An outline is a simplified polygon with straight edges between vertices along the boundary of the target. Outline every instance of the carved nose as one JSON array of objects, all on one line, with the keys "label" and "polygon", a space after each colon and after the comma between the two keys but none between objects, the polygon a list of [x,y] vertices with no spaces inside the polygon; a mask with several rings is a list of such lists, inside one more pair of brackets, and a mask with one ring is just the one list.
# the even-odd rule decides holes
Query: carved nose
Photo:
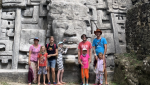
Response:
[{"label": "carved nose", "polygon": [[76,36],[76,33],[73,26],[72,26],[68,27],[68,28],[65,32],[65,34],[64,32],[65,36],[70,36],[68,37],[72,36]]}]

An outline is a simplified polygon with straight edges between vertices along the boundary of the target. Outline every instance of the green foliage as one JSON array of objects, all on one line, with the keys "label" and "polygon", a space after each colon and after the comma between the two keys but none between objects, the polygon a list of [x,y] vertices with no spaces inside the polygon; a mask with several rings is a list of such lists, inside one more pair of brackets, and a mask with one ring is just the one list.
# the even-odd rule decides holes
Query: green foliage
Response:
[{"label": "green foliage", "polygon": [[2,85],[11,85],[6,82],[1,82]]}]

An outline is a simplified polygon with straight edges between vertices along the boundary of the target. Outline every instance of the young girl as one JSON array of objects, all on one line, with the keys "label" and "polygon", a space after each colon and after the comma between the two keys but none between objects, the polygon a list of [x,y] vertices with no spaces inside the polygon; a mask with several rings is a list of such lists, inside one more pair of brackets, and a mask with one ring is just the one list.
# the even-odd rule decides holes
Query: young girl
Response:
[{"label": "young girl", "polygon": [[40,77],[43,72],[43,84],[46,85],[45,82],[45,74],[47,74],[47,55],[48,55],[46,51],[45,46],[41,46],[40,51],[40,53],[38,55],[38,85],[40,85]]},{"label": "young girl", "polygon": [[98,85],[102,85],[103,84],[103,80],[104,68],[105,68],[104,65],[103,58],[103,54],[101,53],[99,53],[98,56],[96,67],[96,78],[95,83],[97,83],[93,85],[97,85],[99,81],[100,84]]},{"label": "young girl", "polygon": [[[64,67],[63,67],[63,57],[62,57],[62,54],[66,54],[67,53],[68,48],[65,49],[65,51],[63,50],[63,42],[60,42],[58,43],[58,58],[57,57],[58,73],[57,73],[57,80],[58,82],[57,82],[57,85],[62,85],[62,84],[65,84],[65,82],[62,81],[63,73],[64,72]],[[60,78],[60,81],[59,81],[59,78]],[[61,76],[59,77],[59,76]]]},{"label": "young girl", "polygon": [[87,53],[87,49],[85,48],[83,48],[82,53],[83,53],[80,57],[79,63],[80,63],[82,67],[81,68],[81,74],[83,85],[85,85],[85,81],[84,77],[86,77],[86,85],[88,85],[89,73],[89,63],[90,57]]}]

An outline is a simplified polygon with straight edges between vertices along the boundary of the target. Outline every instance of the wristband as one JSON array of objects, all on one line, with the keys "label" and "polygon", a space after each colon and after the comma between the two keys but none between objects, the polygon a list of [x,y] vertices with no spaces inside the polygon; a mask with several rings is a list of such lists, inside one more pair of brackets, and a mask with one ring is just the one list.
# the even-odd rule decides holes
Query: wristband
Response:
[{"label": "wristband", "polygon": [[94,56],[97,56],[95,53]]}]

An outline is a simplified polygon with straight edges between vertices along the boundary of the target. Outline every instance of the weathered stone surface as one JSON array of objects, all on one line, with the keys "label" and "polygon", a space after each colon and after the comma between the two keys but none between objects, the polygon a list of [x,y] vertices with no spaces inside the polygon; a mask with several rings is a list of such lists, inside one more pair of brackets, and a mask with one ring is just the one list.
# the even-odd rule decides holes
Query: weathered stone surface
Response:
[{"label": "weathered stone surface", "polygon": [[[21,34],[20,47],[20,51],[28,52],[29,51],[29,47],[33,44],[33,39],[36,37],[40,38],[39,39],[39,44],[41,45],[45,45],[45,41],[44,43],[45,39],[45,30],[41,30],[31,29],[33,30],[29,29],[23,29],[21,30]],[[29,37],[26,37],[27,36]]]},{"label": "weathered stone surface", "polygon": [[5,7],[25,7],[26,5],[26,0],[2,0],[2,6]]},{"label": "weathered stone surface", "polygon": [[111,33],[104,33],[103,32],[102,37],[106,38],[107,42],[107,50],[106,54],[110,54],[115,53],[115,48],[114,43],[113,34]]},{"label": "weathered stone surface", "polygon": [[10,19],[14,20],[15,18],[15,12],[2,12],[2,17],[0,18],[5,19]]},{"label": "weathered stone surface", "polygon": [[65,19],[70,20],[88,20],[89,19],[88,14],[88,8],[86,6],[79,3],[67,2],[59,2],[53,1],[51,5],[50,3],[49,9],[51,10],[47,13],[49,14],[51,19],[56,19],[67,20]]},{"label": "weathered stone surface", "polygon": [[8,29],[6,28],[10,29],[14,29],[15,25],[14,20],[2,20],[2,24],[1,28],[4,29]]}]

